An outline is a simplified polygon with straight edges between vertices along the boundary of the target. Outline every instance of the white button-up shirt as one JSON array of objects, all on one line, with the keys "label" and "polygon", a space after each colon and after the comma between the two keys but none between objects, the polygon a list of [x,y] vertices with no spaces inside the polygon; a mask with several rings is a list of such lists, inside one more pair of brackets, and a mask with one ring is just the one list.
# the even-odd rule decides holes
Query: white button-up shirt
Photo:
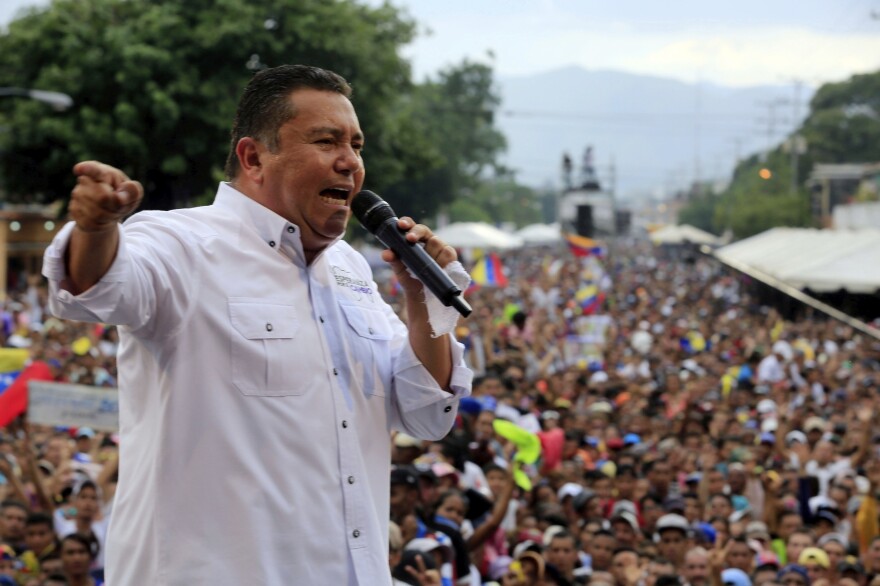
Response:
[{"label": "white button-up shirt", "polygon": [[397,429],[424,439],[439,439],[449,431],[457,414],[458,398],[469,393],[471,376],[462,359],[463,347],[452,341],[452,394],[441,389],[413,353],[405,326],[380,297],[365,259],[340,239],[306,266],[297,227],[223,183],[212,206],[135,215],[121,228],[118,255],[100,283],[76,297],[60,287],[66,276],[63,258],[73,224],[66,225],[46,251],[43,270],[50,282],[50,312],[64,318],[120,325],[119,377],[121,446],[119,481],[107,543],[107,583],[114,586],[159,585],[389,585],[387,533],[389,516],[390,430]]}]

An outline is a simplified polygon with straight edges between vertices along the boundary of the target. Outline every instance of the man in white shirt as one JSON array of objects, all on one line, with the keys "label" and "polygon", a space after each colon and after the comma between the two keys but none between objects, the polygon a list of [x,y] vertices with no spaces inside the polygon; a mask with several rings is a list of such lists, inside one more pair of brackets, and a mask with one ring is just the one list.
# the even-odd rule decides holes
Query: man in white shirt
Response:
[{"label": "man in white shirt", "polygon": [[[306,66],[283,66],[258,73],[245,89],[236,114],[226,176],[211,207],[139,213],[120,227],[119,220],[138,206],[143,189],[119,170],[93,161],[78,164],[69,208],[72,219],[46,251],[43,273],[50,279],[51,312],[64,318],[119,324],[120,452],[119,481],[107,543],[107,584],[171,586],[205,584],[325,584],[370,586],[392,583],[387,565],[391,429],[434,441],[444,436],[454,423],[459,398],[469,392],[472,375],[462,361],[463,348],[448,335],[433,337],[421,286],[390,251],[384,251],[406,295],[407,327],[380,298],[366,260],[343,241],[352,199],[363,186],[362,135],[346,81],[332,72]],[[407,217],[398,224],[443,267],[457,258],[454,250]]]}]

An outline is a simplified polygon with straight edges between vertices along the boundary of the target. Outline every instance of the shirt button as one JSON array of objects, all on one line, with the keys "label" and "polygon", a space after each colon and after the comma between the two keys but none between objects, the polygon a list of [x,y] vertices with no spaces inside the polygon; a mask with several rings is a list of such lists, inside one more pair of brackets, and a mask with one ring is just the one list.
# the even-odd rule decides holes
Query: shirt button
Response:
[{"label": "shirt button", "polygon": [[349,484],[354,484],[355,480],[355,477],[353,476],[349,476],[347,480]]},{"label": "shirt button", "polygon": [[371,328],[368,328],[368,332],[371,334],[374,334],[374,332],[373,328],[369,327]]},{"label": "shirt button", "polygon": [[333,374],[336,375],[338,375],[338,372],[336,368],[333,369]]},{"label": "shirt button", "polygon": [[348,426],[348,422],[345,420],[343,420],[341,424],[343,428],[347,428]]},{"label": "shirt button", "polygon": [[287,232],[290,233],[294,233],[295,231],[295,227],[291,226],[288,226],[287,228]]},{"label": "shirt button", "polygon": [[324,319],[322,316],[319,316],[319,322],[323,324],[325,320]]},{"label": "shirt button", "polygon": [[452,407],[448,405],[444,408],[444,412],[448,413],[449,412],[452,410]]},{"label": "shirt button", "polygon": [[271,323],[267,323],[266,326],[266,330],[270,332],[273,330],[273,327]]},{"label": "shirt button", "polygon": [[268,243],[270,247],[275,247],[276,245],[275,241],[269,241],[269,243]]},{"label": "shirt button", "polygon": [[356,529],[352,532],[352,534],[354,538],[358,538],[360,535],[360,531]]}]

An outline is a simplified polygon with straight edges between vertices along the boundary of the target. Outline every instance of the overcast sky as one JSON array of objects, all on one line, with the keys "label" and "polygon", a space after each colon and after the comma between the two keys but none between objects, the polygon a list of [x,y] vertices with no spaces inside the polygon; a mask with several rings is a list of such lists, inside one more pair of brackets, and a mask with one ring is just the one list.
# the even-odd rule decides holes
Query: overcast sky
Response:
[{"label": "overcast sky", "polygon": [[418,78],[465,57],[485,61],[490,50],[494,53],[494,65],[499,75],[528,74],[574,64],[590,69],[613,69],[671,77],[684,81],[708,81],[735,86],[788,83],[794,77],[814,86],[826,81],[843,79],[854,73],[880,69],[880,0],[738,0],[734,2],[714,2],[703,0],[642,1],[541,0],[392,0],[392,4],[405,7],[432,34],[420,37],[404,54],[412,58]]},{"label": "overcast sky", "polygon": [[[675,78],[684,81],[707,81],[724,85],[789,84],[794,77],[811,86],[880,68],[880,0],[745,0],[715,2],[703,0],[635,0],[611,2],[604,0],[391,0],[392,4],[405,8],[421,25],[423,34],[403,52],[413,63],[417,81],[465,58],[492,63],[501,76],[528,74],[575,64],[590,69],[613,69]],[[46,3],[38,0],[1,0],[0,23],[6,24],[21,6]],[[371,4],[380,4],[383,0],[365,0]]]}]

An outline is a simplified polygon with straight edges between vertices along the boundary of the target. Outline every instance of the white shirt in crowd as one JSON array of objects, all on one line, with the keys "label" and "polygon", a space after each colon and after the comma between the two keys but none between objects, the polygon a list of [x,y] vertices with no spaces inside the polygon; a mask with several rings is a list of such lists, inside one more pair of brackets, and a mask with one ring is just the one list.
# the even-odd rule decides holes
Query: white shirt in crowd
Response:
[{"label": "white shirt in crowd", "polygon": [[138,213],[120,229],[120,247],[112,266],[98,284],[77,297],[59,287],[65,276],[63,257],[73,224],[67,224],[47,250],[43,269],[50,282],[50,311],[63,318],[119,324],[120,454],[119,482],[107,542],[107,584],[173,586],[204,584],[259,584],[263,586],[322,584],[371,586],[391,583],[388,561],[390,430],[396,429],[423,439],[439,439],[449,431],[457,414],[458,398],[469,393],[472,373],[463,365],[461,345],[453,341],[452,393],[442,391],[412,351],[404,324],[381,299],[365,259],[341,239],[306,266],[297,227],[223,183],[212,206],[182,210]]}]

